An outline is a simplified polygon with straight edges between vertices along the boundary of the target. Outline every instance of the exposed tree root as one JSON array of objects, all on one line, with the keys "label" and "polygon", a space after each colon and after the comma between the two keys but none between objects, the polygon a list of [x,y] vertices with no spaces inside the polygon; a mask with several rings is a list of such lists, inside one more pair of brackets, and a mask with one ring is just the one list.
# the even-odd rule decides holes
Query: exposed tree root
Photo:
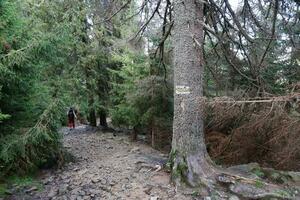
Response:
[{"label": "exposed tree root", "polygon": [[[283,184],[273,183],[269,180],[263,179],[253,173],[246,173],[246,171],[242,172],[238,169],[238,165],[236,168],[224,169],[214,165],[209,158],[205,158],[201,157],[201,154],[197,154],[185,157],[172,152],[170,158],[171,171],[172,175],[172,180],[177,186],[182,187],[186,186],[191,187],[203,195],[206,194],[210,196],[214,196],[218,199],[228,199],[231,193],[245,199],[299,199],[300,187],[296,182],[289,184]],[[300,173],[296,175],[300,178]],[[224,191],[223,193],[219,191]]]}]

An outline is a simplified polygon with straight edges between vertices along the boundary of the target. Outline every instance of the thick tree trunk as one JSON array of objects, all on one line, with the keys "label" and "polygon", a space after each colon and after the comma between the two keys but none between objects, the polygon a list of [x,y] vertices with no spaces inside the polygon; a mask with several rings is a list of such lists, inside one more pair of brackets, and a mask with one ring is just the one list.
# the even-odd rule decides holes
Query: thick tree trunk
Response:
[{"label": "thick tree trunk", "polygon": [[202,85],[203,75],[203,58],[201,45],[203,44],[203,2],[195,0],[176,0],[174,6],[175,27],[174,28],[174,88],[174,113],[173,130],[172,151],[170,155],[172,166],[172,177],[176,182],[183,181],[193,186],[196,186],[207,181],[212,174],[212,165],[206,150],[204,135],[202,113],[201,105],[203,93]]},{"label": "thick tree trunk", "polygon": [[[240,195],[246,199],[252,199],[273,197],[283,199],[289,195],[284,195],[280,197],[278,186],[269,183],[265,183],[262,179],[252,179],[254,177],[238,173],[234,174],[234,169],[221,169],[215,166],[210,159],[207,152],[204,137],[202,108],[204,104],[202,96],[203,63],[202,47],[203,43],[203,4],[201,0],[174,0],[174,7],[174,48],[174,116],[172,148],[170,156],[172,176],[179,185],[182,181],[193,186],[199,186],[198,189],[207,189],[205,194],[209,193],[210,198],[221,199],[229,199],[229,195],[224,197],[224,194],[214,191],[217,188],[215,184],[219,182],[233,193]],[[263,187],[257,187],[257,181],[263,184]]]}]

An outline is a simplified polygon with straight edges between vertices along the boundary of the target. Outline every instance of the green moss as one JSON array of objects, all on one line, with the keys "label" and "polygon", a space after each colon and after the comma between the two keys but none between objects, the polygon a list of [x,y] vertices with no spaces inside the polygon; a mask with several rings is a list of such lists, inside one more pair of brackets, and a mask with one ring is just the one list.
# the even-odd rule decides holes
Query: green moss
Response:
[{"label": "green moss", "polygon": [[169,159],[165,166],[168,171],[172,171],[172,170],[174,163],[177,153],[177,151],[172,149],[169,155]]},{"label": "green moss", "polygon": [[7,190],[7,185],[5,184],[0,184],[0,198],[3,197],[5,197]]},{"label": "green moss", "polygon": [[258,188],[263,188],[265,185],[262,181],[258,180],[255,181],[255,186]]},{"label": "green moss", "polygon": [[165,168],[167,171],[171,171],[172,167],[172,163],[169,161],[165,164]]},{"label": "green moss", "polygon": [[188,167],[184,159],[184,162],[180,162],[178,165],[178,169],[180,173],[181,171],[181,174],[186,174],[186,173],[188,169]]},{"label": "green moss", "polygon": [[22,187],[34,187],[38,188],[39,192],[40,191],[44,188],[43,187],[42,183],[35,179],[31,177],[23,177],[15,179],[15,184],[16,184]]},{"label": "green moss", "polygon": [[277,194],[282,197],[285,198],[291,198],[291,197],[290,193],[284,190],[280,190],[276,191],[276,193]]},{"label": "green moss", "polygon": [[263,171],[259,168],[254,168],[252,171],[254,174],[261,178],[265,177],[265,175]]},{"label": "green moss", "polygon": [[199,196],[199,192],[197,191],[193,191],[191,195],[193,196],[191,197],[195,197]]},{"label": "green moss", "polygon": [[0,185],[0,197],[5,197],[12,185],[13,187],[13,188],[18,190],[18,189],[22,190],[25,188],[37,187],[38,191],[42,191],[43,190],[43,186],[40,182],[36,180],[32,177],[28,176],[24,177],[12,176],[5,180],[5,183],[1,184]]},{"label": "green moss", "polygon": [[178,180],[183,181],[185,180],[185,176],[187,172],[188,168],[187,163],[186,165],[186,160],[183,156],[179,163],[176,163],[176,166],[174,165],[176,161],[178,155],[176,150],[172,150],[170,153],[170,156],[169,161],[167,165],[170,167],[172,174],[172,178],[173,180],[180,179]]},{"label": "green moss", "polygon": [[180,172],[176,169],[174,170],[173,168],[172,173],[172,179],[174,180],[180,178],[181,176]]},{"label": "green moss", "polygon": [[181,183],[189,185],[189,184],[186,178],[187,173],[188,169],[188,167],[185,159],[184,158],[180,160],[182,161],[176,164],[178,165],[175,167],[173,167],[172,172],[172,176],[173,180],[176,180],[181,182]]},{"label": "green moss", "polygon": [[169,156],[169,162],[173,164],[177,154],[177,150],[172,149]]}]

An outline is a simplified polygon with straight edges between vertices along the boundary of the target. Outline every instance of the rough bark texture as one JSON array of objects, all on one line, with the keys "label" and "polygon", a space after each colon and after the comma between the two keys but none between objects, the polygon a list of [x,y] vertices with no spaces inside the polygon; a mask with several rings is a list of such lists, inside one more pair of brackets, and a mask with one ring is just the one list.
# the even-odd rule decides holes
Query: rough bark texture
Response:
[{"label": "rough bark texture", "polygon": [[201,110],[201,98],[203,95],[202,83],[203,77],[203,58],[201,46],[203,42],[203,29],[202,25],[203,15],[203,3],[195,0],[176,0],[174,6],[175,16],[174,37],[173,39],[174,45],[174,113],[173,136],[171,158],[173,178],[180,181],[184,181],[192,186],[196,186],[203,183],[207,183],[208,177],[212,174],[212,169],[204,141],[203,120]]}]

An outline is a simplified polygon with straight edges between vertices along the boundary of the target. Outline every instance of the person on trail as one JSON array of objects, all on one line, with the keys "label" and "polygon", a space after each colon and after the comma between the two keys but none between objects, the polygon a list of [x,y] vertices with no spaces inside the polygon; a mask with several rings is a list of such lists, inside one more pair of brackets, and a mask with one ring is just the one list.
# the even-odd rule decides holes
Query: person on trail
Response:
[{"label": "person on trail", "polygon": [[69,128],[73,128],[74,130],[75,126],[75,118],[77,118],[76,114],[73,108],[71,107],[68,112],[67,114],[68,118],[68,126]]}]

